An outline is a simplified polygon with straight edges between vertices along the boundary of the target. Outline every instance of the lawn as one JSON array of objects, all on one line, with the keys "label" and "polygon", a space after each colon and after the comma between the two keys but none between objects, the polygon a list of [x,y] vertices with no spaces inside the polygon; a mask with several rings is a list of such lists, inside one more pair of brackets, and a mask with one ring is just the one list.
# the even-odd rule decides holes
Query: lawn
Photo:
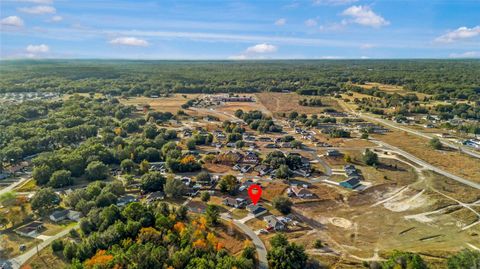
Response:
[{"label": "lawn", "polygon": [[11,258],[19,255],[23,253],[18,249],[22,245],[26,245],[27,250],[32,248],[41,242],[41,240],[36,239],[28,237],[24,237],[19,235],[14,232],[8,232],[0,235],[0,239],[2,247],[4,250],[0,252],[0,259]]},{"label": "lawn", "polygon": [[54,268],[67,268],[69,264],[65,259],[61,253],[53,253],[51,247],[47,247],[45,248],[39,252],[39,255],[35,255],[26,262],[25,264],[31,266],[29,267],[35,269]]}]

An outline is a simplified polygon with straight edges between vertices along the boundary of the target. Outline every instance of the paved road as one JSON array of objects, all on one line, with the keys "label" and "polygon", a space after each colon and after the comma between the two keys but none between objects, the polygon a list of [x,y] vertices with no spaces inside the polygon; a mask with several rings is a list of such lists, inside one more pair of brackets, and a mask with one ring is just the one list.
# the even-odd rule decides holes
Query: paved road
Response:
[{"label": "paved road", "polygon": [[39,252],[40,251],[51,244],[54,240],[58,239],[66,235],[71,231],[69,230],[75,229],[79,227],[79,223],[74,226],[66,229],[50,237],[44,241],[39,244],[38,246],[31,249],[25,252],[25,253],[14,258],[9,260],[13,269],[17,269],[21,267],[23,264],[37,253],[37,248]]},{"label": "paved road", "polygon": [[480,190],[480,184],[466,179],[455,175],[443,170],[424,161],[418,158],[411,154],[391,145],[381,141],[375,140],[371,140],[374,142],[381,145],[383,147],[401,155],[423,167],[428,169],[445,176],[459,182],[469,186]]},{"label": "paved road", "polygon": [[[360,117],[362,117],[371,121],[375,121],[381,124],[385,125],[389,127],[394,128],[425,138],[430,139],[437,136],[428,134],[398,125],[390,121],[366,115],[362,113],[354,113]],[[457,145],[443,139],[439,138],[443,144],[447,146],[455,149],[459,149],[464,153],[476,158],[480,158],[480,153],[475,152],[461,145]]]},{"label": "paved road", "polygon": [[0,195],[2,195],[13,190],[16,187],[22,184],[28,180],[31,176],[29,175],[25,175],[19,178],[21,179],[0,190]]},{"label": "paved road", "polygon": [[[250,227],[242,223],[237,220],[233,220],[233,223],[244,233],[251,239],[256,249],[258,256],[259,265],[259,269],[267,269],[268,267],[267,252],[265,246],[261,240]],[[232,219],[222,216],[221,218],[227,221],[231,221]]]}]

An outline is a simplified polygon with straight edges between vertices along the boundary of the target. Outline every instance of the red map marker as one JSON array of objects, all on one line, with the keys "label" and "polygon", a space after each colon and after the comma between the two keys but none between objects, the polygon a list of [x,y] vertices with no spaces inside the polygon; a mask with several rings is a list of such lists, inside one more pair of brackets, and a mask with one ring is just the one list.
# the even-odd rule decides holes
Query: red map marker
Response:
[{"label": "red map marker", "polygon": [[259,185],[253,184],[248,188],[248,193],[254,205],[256,205],[260,199],[262,191],[261,187]]}]

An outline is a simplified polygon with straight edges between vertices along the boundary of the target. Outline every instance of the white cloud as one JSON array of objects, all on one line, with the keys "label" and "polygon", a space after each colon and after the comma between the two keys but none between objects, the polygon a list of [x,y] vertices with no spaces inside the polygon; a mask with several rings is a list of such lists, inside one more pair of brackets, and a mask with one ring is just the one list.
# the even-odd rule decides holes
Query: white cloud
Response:
[{"label": "white cloud", "polygon": [[275,21],[275,25],[280,26],[282,26],[286,24],[287,20],[285,18],[281,18]]},{"label": "white cloud", "polygon": [[273,53],[277,51],[278,47],[274,45],[265,43],[261,43],[256,45],[248,47],[243,53],[236,55],[235,55],[228,57],[228,59],[235,60],[257,59],[265,59],[265,55],[264,57],[263,54]]},{"label": "white cloud", "polygon": [[11,16],[4,18],[0,21],[0,25],[5,26],[17,27],[21,27],[24,26],[24,22],[23,21],[20,17],[16,16]]},{"label": "white cloud", "polygon": [[332,6],[343,5],[351,4],[356,2],[359,0],[314,0],[313,3],[315,5],[328,5]]},{"label": "white cloud", "polygon": [[52,23],[53,22],[59,22],[63,20],[63,17],[58,15],[54,16],[51,18]]},{"label": "white cloud", "polygon": [[370,57],[368,56],[361,56],[360,59],[370,59]]},{"label": "white cloud", "polygon": [[467,51],[469,52],[459,53],[453,53],[448,56],[451,58],[480,58],[480,52],[478,51]]},{"label": "white cloud", "polygon": [[372,11],[370,7],[366,6],[360,6],[352,6],[343,11],[342,15],[351,17],[353,22],[361,25],[374,27],[378,27],[387,25],[390,23],[381,16]]},{"label": "white cloud", "polygon": [[17,0],[17,2],[25,2],[39,4],[52,4],[53,2],[53,0]]},{"label": "white cloud", "polygon": [[452,31],[448,32],[445,34],[435,39],[436,42],[448,43],[460,40],[474,37],[480,35],[480,26],[475,26],[477,27],[469,28],[464,26]]},{"label": "white cloud", "polygon": [[273,45],[265,43],[261,43],[247,48],[246,53],[272,53],[277,51],[277,47]]},{"label": "white cloud", "polygon": [[56,9],[54,7],[50,6],[43,5],[39,5],[39,6],[30,7],[18,8],[19,11],[22,12],[30,14],[35,14],[39,15],[44,14],[54,14],[56,13]]},{"label": "white cloud", "polygon": [[110,41],[110,43],[116,45],[135,46],[140,46],[145,47],[149,45],[149,44],[146,40],[137,38],[135,37],[119,37],[121,38],[116,38]]},{"label": "white cloud", "polygon": [[314,19],[309,19],[305,21],[305,25],[309,27],[313,27],[317,25],[317,21]]},{"label": "white cloud", "polygon": [[375,47],[375,45],[366,43],[367,44],[363,44],[359,47],[362,49],[370,49]]},{"label": "white cloud", "polygon": [[28,45],[26,49],[27,52],[31,54],[46,53],[49,51],[49,47],[47,45],[43,44],[39,45]]}]

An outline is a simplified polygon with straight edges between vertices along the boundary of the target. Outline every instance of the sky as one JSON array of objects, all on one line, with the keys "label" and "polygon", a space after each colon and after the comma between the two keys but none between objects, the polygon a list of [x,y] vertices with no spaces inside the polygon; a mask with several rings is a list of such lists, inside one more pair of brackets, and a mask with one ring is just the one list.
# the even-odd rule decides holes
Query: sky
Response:
[{"label": "sky", "polygon": [[233,60],[256,59],[364,59],[387,58],[480,58],[480,0],[263,0],[241,1],[215,0],[168,1],[86,0],[0,0],[0,59],[35,58],[170,59],[229,59]]}]

